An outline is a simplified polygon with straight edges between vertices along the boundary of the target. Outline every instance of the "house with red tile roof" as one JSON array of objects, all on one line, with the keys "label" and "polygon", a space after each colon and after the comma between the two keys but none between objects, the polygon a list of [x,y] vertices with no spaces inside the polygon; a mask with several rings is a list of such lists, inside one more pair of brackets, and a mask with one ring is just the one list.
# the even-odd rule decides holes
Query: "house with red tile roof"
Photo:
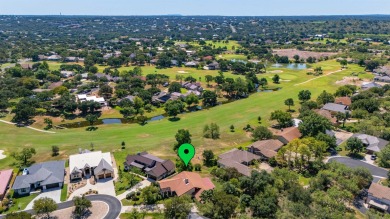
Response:
[{"label": "house with red tile roof", "polygon": [[349,107],[352,103],[352,101],[350,97],[339,97],[335,98],[335,99],[334,103],[339,104],[345,105]]},{"label": "house with red tile roof", "polygon": [[197,173],[184,171],[169,179],[165,179],[158,182],[160,187],[160,191],[163,196],[171,196],[178,195],[176,196],[189,195],[193,197],[200,201],[200,196],[202,192],[207,190],[211,190],[215,188],[215,186],[209,178],[203,178]]},{"label": "house with red tile roof", "polygon": [[314,110],[317,114],[328,119],[332,124],[336,126],[337,124],[338,126],[337,118],[329,111],[321,109],[317,109],[315,110]]},{"label": "house with red tile roof", "polygon": [[254,142],[251,145],[247,146],[247,150],[250,152],[260,156],[262,160],[267,160],[271,158],[276,156],[279,150],[284,144],[280,141],[276,139],[271,139],[267,140],[262,140]]},{"label": "house with red tile roof", "polygon": [[7,170],[4,170],[0,171],[0,202],[3,199],[7,191],[7,189],[12,178],[13,174],[13,170],[11,169]]},{"label": "house with red tile roof", "polygon": [[302,135],[299,130],[298,127],[287,127],[289,128],[285,128],[278,130],[273,130],[273,134],[278,137],[276,138],[284,144],[287,144],[291,141],[295,139],[300,138]]}]

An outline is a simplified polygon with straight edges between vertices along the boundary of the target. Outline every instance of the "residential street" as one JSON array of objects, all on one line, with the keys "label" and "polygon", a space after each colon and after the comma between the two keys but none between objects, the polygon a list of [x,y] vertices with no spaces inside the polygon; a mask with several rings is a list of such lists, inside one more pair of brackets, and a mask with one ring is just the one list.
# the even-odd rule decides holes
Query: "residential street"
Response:
[{"label": "residential street", "polygon": [[374,176],[374,181],[376,181],[380,178],[387,178],[387,174],[388,172],[387,170],[370,164],[365,162],[347,157],[333,157],[329,159],[328,162],[337,162],[342,163],[352,168],[363,167],[368,168],[373,176]]},{"label": "residential street", "polygon": [[[109,211],[105,217],[103,218],[106,219],[117,219],[121,211],[122,206],[120,201],[114,197],[107,195],[90,195],[85,197],[91,201],[101,201],[106,203],[109,207]],[[58,210],[69,208],[73,206],[74,205],[73,201],[69,201],[58,204]],[[33,210],[26,210],[26,212],[33,213],[34,213]],[[2,219],[6,217],[4,215],[0,215],[0,219]]]}]

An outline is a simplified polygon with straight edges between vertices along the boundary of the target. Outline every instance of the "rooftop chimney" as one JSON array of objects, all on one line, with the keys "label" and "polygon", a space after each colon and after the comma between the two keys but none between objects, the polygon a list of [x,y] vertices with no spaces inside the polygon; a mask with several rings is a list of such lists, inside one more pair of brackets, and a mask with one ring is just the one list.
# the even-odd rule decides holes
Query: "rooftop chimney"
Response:
[{"label": "rooftop chimney", "polygon": [[189,179],[185,178],[187,179],[184,180],[186,185],[189,184]]}]

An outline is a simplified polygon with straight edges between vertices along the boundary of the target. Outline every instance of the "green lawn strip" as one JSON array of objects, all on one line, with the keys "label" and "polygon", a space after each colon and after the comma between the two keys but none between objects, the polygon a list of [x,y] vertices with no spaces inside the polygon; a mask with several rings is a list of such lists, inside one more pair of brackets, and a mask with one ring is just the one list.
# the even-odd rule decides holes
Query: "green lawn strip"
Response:
[{"label": "green lawn strip", "polygon": [[60,199],[62,202],[67,200],[67,196],[68,186],[66,183],[65,186],[64,184],[61,190],[61,197]]},{"label": "green lawn strip", "polygon": [[[164,214],[160,213],[146,213],[144,218],[149,219],[164,219]],[[121,214],[120,214],[119,218],[122,219],[126,219],[131,218],[132,213],[123,213]]]},{"label": "green lawn strip", "polygon": [[38,196],[38,193],[34,193],[36,194],[29,194],[31,195],[15,198],[13,198],[13,203],[12,207],[7,211],[3,213],[6,213],[15,212],[20,210],[24,210],[27,206],[34,198]]},{"label": "green lawn strip", "polygon": [[[130,183],[126,177],[128,175],[132,175],[138,182],[136,184],[139,182],[143,181],[142,180],[141,178],[131,173],[122,171],[122,177],[121,177],[116,181],[114,182],[115,190],[116,194],[119,195],[132,187]],[[120,162],[122,163],[124,160],[124,159]]]},{"label": "green lawn strip", "polygon": [[[242,129],[247,123],[253,127],[258,126],[257,117],[262,116],[262,125],[270,125],[269,117],[272,111],[279,109],[288,109],[284,104],[284,100],[291,97],[299,108],[297,95],[300,90],[307,89],[312,92],[312,99],[316,98],[323,90],[334,92],[337,88],[334,82],[346,76],[350,76],[352,72],[362,71],[362,68],[356,65],[352,65],[346,70],[313,80],[307,83],[296,86],[293,85],[315,77],[306,75],[305,71],[282,70],[290,75],[295,75],[296,79],[278,84],[282,89],[278,91],[255,93],[248,98],[243,99],[202,111],[179,115],[180,120],[175,122],[170,121],[166,118],[162,120],[149,123],[143,126],[136,124],[108,125],[99,126],[98,131],[88,132],[83,128],[56,130],[57,134],[47,134],[24,128],[20,128],[6,124],[0,122],[0,138],[3,146],[9,153],[23,147],[34,147],[37,151],[37,155],[33,158],[38,162],[53,159],[50,155],[52,145],[58,145],[65,155],[77,153],[80,147],[89,148],[90,143],[94,144],[95,150],[112,151],[118,150],[122,141],[126,141],[126,150],[117,152],[116,157],[121,156],[120,163],[124,161],[125,155],[145,150],[163,158],[176,158],[176,154],[172,150],[177,130],[184,128],[189,130],[192,136],[192,142],[197,149],[212,149],[216,154],[241,145],[250,141],[250,135],[243,133]],[[204,125],[214,122],[220,126],[221,138],[217,140],[203,139],[202,134]],[[321,66],[327,67],[326,73],[340,69],[339,63],[332,61],[318,63],[312,67]],[[9,167],[13,161],[8,157],[0,161],[0,168]],[[230,125],[234,125],[236,130],[233,134],[229,130]],[[264,76],[271,74],[267,72]],[[269,80],[270,85],[274,85]]]}]

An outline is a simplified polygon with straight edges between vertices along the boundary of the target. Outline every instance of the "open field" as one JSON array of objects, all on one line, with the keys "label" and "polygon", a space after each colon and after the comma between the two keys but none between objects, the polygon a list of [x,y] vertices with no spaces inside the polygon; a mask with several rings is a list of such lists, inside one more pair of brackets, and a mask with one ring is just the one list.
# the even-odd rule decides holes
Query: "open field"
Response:
[{"label": "open field", "polygon": [[[101,125],[97,131],[89,132],[84,128],[60,130],[56,130],[56,134],[43,133],[24,128],[20,128],[0,122],[0,138],[2,142],[0,149],[4,149],[7,156],[11,152],[24,147],[33,147],[37,150],[37,154],[34,158],[37,162],[52,159],[62,159],[73,153],[77,153],[78,148],[88,148],[93,142],[95,150],[116,151],[116,158],[123,158],[126,154],[147,150],[162,158],[176,158],[176,154],[172,151],[172,146],[175,141],[174,136],[178,129],[184,128],[189,130],[192,135],[192,141],[198,152],[195,156],[194,161],[204,149],[211,149],[217,154],[235,147],[246,146],[250,141],[250,136],[241,130],[247,123],[257,127],[257,117],[262,116],[264,125],[270,125],[269,117],[272,111],[278,109],[287,110],[283,100],[292,97],[296,103],[295,110],[299,107],[297,95],[300,90],[307,89],[311,91],[313,100],[324,90],[332,93],[338,88],[335,82],[346,76],[350,76],[352,72],[362,72],[362,68],[356,65],[349,65],[348,69],[296,86],[292,86],[316,77],[306,74],[307,70],[300,71],[284,69],[279,75],[284,79],[284,74],[289,81],[284,81],[279,85],[282,89],[276,92],[269,92],[255,93],[248,98],[194,113],[180,115],[180,120],[175,122],[165,119],[153,122],[143,126],[136,124],[110,125]],[[218,123],[221,130],[221,139],[213,140],[201,138],[204,125],[212,122]],[[335,61],[327,61],[313,65],[313,67],[320,66],[324,69],[324,74],[335,71],[340,69],[340,64]],[[51,157],[51,145],[59,145],[61,154],[55,158]],[[9,167],[13,162],[12,158],[8,157],[0,161],[0,168]],[[119,150],[121,141],[126,141],[126,150]],[[236,128],[236,132],[230,132],[228,127],[233,124]],[[271,79],[274,74],[268,73],[260,76]],[[270,80],[270,85],[274,86]]]},{"label": "open field", "polygon": [[311,44],[326,44],[327,41],[339,43],[348,43],[346,39],[342,39],[338,40],[334,39],[326,38],[323,40],[313,40],[307,41],[304,43]]},{"label": "open field", "polygon": [[311,56],[312,57],[316,57],[314,58],[318,59],[321,57],[329,56],[328,57],[338,54],[337,53],[331,52],[316,52],[306,51],[302,51],[295,49],[276,49],[272,51],[274,52],[273,53],[278,55],[281,56],[288,56],[291,60],[295,55],[299,55],[300,58],[302,58],[306,59]]},{"label": "open field", "polygon": [[[233,40],[228,41],[228,43],[223,42],[222,40],[218,42],[218,41],[207,40],[206,43],[206,45],[210,45],[211,43],[211,46],[216,48],[220,47],[222,48],[226,46],[228,50],[233,50],[233,46],[235,50],[240,47],[241,47],[238,43],[237,41],[231,41]],[[199,43],[197,42],[190,42],[186,44],[195,46],[199,46]],[[183,43],[187,43],[183,41],[177,41],[174,43],[178,44]]]},{"label": "open field", "polygon": [[221,55],[220,55],[216,58],[219,59],[234,60],[242,60],[247,61],[247,56],[240,54],[223,54]]}]

